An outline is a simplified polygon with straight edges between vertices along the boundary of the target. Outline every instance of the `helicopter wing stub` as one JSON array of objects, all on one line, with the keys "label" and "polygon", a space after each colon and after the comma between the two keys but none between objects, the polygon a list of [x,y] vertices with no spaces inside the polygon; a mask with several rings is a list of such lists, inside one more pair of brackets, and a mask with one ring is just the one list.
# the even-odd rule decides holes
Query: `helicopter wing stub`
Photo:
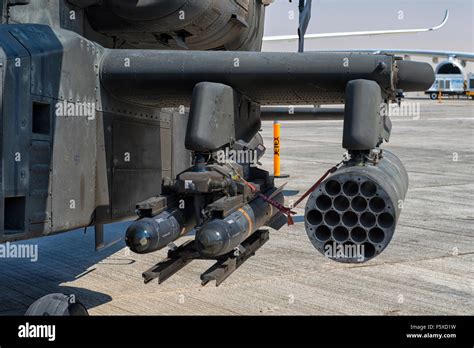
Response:
[{"label": "helicopter wing stub", "polygon": [[[101,68],[101,83],[106,90],[117,97],[134,103],[157,106],[174,106],[189,105],[194,86],[201,82],[214,82],[228,85],[254,101],[262,105],[303,105],[340,103],[344,101],[344,94],[347,82],[356,79],[365,79],[377,82],[386,95],[394,96],[397,90],[403,89],[407,92],[422,90],[430,87],[435,76],[429,64],[414,62],[405,62],[401,65],[393,56],[351,53],[321,53],[317,52],[297,53],[262,52],[191,52],[135,50],[110,50],[103,58]],[[410,77],[402,72],[408,69],[421,72],[416,75],[416,84],[406,83]],[[401,80],[397,75],[404,76]]]}]

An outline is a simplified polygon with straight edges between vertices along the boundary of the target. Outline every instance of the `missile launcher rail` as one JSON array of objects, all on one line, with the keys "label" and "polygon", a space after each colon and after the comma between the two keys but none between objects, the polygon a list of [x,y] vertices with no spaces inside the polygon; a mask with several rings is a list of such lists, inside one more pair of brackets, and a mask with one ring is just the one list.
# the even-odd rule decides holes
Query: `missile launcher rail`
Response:
[{"label": "missile launcher rail", "polygon": [[[234,250],[222,256],[219,256],[214,264],[200,276],[202,285],[204,286],[214,280],[218,286],[251,257],[255,255],[256,251],[266,243],[269,239],[269,231],[265,229],[258,230],[249,237]],[[145,284],[146,284],[157,278],[160,285],[162,283],[180,270],[194,260],[199,259],[210,259],[201,255],[196,248],[196,242],[193,240],[186,242],[180,246],[169,250],[167,258],[162,260],[142,274]]]}]

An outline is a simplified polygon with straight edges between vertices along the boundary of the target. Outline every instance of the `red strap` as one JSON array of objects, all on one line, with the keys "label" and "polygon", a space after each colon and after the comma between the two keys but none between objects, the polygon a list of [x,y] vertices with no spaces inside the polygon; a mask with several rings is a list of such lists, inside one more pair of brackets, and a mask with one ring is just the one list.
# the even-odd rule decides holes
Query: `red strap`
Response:
[{"label": "red strap", "polygon": [[298,206],[310,193],[314,191],[329,174],[334,173],[338,168],[338,164],[327,171],[326,172],[317,182],[306,191],[304,195],[300,197],[294,205],[294,207]]},{"label": "red strap", "polygon": [[[265,201],[270,204],[276,208],[282,213],[286,215],[288,220],[288,227],[294,224],[292,216],[298,214],[290,208],[283,205],[275,201],[258,191],[256,187],[252,184],[241,177],[240,177],[243,182],[255,193]],[[335,172],[343,162],[340,162],[339,164],[331,168],[313,185],[308,189],[302,197],[300,197],[294,205],[293,208],[297,207],[309,194],[315,190],[328,175]]]},{"label": "red strap", "polygon": [[277,202],[266,196],[257,190],[257,189],[254,185],[242,178],[241,179],[249,188],[266,202],[278,209],[279,211],[287,216],[288,220],[288,225],[293,225],[293,220],[291,216],[296,214],[296,212],[292,211],[290,208],[286,207],[278,202]]}]

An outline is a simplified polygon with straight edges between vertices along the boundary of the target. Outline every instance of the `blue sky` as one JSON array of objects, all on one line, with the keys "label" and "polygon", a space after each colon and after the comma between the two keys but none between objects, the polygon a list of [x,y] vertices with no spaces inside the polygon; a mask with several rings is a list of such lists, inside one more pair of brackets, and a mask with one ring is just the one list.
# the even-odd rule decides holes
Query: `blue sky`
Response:
[{"label": "blue sky", "polygon": [[[381,0],[313,0],[312,21],[307,33],[392,29],[406,29],[430,27],[438,24],[442,21],[446,9],[450,9],[450,18],[445,27],[435,32],[405,35],[370,37],[360,37],[310,40],[306,44],[307,50],[330,49],[369,49],[376,48],[442,50],[474,52],[474,0],[399,0],[395,1]],[[298,23],[298,0],[290,4],[288,0],[277,0],[267,9],[265,35],[270,36],[276,35],[295,34]],[[295,43],[289,44],[278,43],[278,50],[291,51],[296,51]],[[275,44],[266,43],[265,49],[276,50]],[[289,19],[289,13],[292,9],[296,13],[293,20]]]}]

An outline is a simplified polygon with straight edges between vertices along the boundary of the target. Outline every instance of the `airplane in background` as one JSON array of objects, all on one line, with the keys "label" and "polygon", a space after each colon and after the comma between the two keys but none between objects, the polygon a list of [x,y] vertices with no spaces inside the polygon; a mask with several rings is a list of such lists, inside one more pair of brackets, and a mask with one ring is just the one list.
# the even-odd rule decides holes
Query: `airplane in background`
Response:
[{"label": "airplane in background", "polygon": [[[433,63],[437,64],[435,71],[437,78],[434,84],[427,92],[432,99],[436,99],[441,95],[458,94],[472,95],[474,88],[474,83],[472,80],[472,74],[465,74],[464,68],[468,62],[474,62],[474,53],[470,52],[453,51],[433,50],[393,49],[359,49],[343,48],[345,49],[317,50],[319,52],[355,52],[377,54],[388,54],[402,56],[408,60],[412,56],[428,57],[432,58]],[[434,32],[445,27],[450,17],[450,13],[447,9],[443,19],[438,25],[424,28],[385,30],[338,32],[305,34],[304,39],[309,40],[352,37],[398,35],[408,35],[431,32]],[[279,35],[277,36],[268,36],[263,38],[263,42],[290,42],[299,40],[299,35]],[[454,81],[462,80],[458,87],[456,89]],[[445,59],[438,63],[438,58],[447,58]],[[325,115],[329,112],[321,112],[321,115]]]}]

